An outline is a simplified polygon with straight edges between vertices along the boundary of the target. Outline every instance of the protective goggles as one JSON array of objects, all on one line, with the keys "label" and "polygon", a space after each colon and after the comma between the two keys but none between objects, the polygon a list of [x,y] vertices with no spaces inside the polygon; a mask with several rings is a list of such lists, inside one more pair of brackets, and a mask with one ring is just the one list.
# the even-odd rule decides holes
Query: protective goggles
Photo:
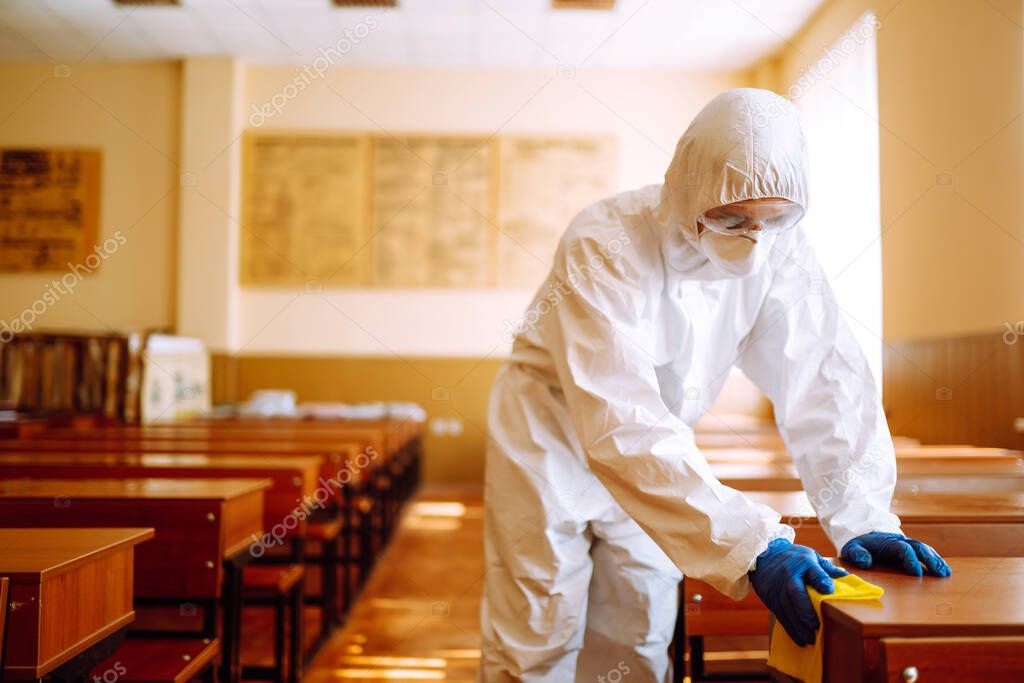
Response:
[{"label": "protective goggles", "polygon": [[730,204],[712,209],[698,216],[698,220],[706,229],[720,234],[741,236],[753,233],[767,234],[780,232],[795,226],[803,216],[804,210],[800,205],[788,200],[747,200]]}]

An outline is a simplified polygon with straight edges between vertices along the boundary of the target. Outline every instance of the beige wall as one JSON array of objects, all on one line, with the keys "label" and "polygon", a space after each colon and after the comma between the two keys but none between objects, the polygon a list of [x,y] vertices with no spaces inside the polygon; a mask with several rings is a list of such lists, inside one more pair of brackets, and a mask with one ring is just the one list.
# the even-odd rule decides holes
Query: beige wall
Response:
[{"label": "beige wall", "polygon": [[[72,296],[63,296],[34,320],[34,329],[58,328],[115,329],[174,325],[175,312],[175,239],[178,210],[178,187],[180,66],[175,63],[139,63],[70,65],[67,75],[50,64],[0,64],[0,146],[88,146],[102,149],[102,175],[100,217],[100,241],[122,232],[126,242],[76,287]],[[47,291],[50,282],[66,272],[38,274],[0,274],[0,321],[18,317]]]},{"label": "beige wall", "polygon": [[1004,322],[1021,320],[1024,311],[1024,120],[1020,116],[1022,104],[1022,3],[1018,0],[835,0],[827,4],[781,54],[752,71],[752,80],[783,93],[864,11],[874,9],[882,25],[877,33],[884,290],[884,333],[887,340],[938,337],[1004,329]]},{"label": "beige wall", "polygon": [[[698,109],[715,94],[740,84],[736,74],[690,73],[675,71],[580,71],[562,79],[553,69],[332,69],[284,105],[283,110],[265,121],[260,129],[356,130],[386,135],[410,132],[468,133],[481,135],[527,133],[612,134],[618,142],[620,160],[613,186],[622,190],[660,181],[679,136]],[[309,354],[339,353],[365,355],[502,357],[508,349],[502,337],[508,321],[517,321],[527,306],[534,290],[334,290],[306,294],[302,289],[240,289],[236,349],[246,353],[283,352]],[[246,109],[267,103],[297,76],[293,67],[250,66],[246,71]],[[204,278],[202,271],[188,277]]]},{"label": "beige wall", "polygon": [[[220,400],[244,400],[256,388],[276,387],[296,389],[301,400],[414,400],[425,405],[432,418],[458,419],[462,433],[426,437],[426,476],[432,481],[469,481],[481,479],[488,388],[504,354],[503,321],[519,318],[533,292],[522,290],[329,290],[323,295],[295,290],[241,289],[235,276],[238,238],[239,134],[246,125],[251,104],[262,105],[294,77],[293,67],[243,66],[229,59],[206,59],[177,64],[163,63],[73,66],[70,79],[55,79],[50,65],[0,65],[0,145],[96,145],[104,149],[102,235],[123,231],[128,243],[81,286],[71,301],[60,302],[39,321],[47,327],[136,327],[176,324],[179,331],[205,338],[212,350],[236,354],[215,356],[214,393]],[[582,71],[566,79],[542,70],[332,69],[262,128],[403,132],[610,133],[618,138],[620,163],[615,184],[623,189],[659,181],[679,135],[698,108],[717,92],[741,84],[736,74],[691,74],[674,71]],[[16,315],[40,295],[50,276],[0,276],[0,316]]]}]

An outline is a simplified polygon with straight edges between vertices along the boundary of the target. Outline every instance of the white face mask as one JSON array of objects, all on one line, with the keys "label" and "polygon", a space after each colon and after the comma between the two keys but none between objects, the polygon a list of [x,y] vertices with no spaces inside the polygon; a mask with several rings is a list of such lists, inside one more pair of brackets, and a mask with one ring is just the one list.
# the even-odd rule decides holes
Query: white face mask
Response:
[{"label": "white face mask", "polygon": [[755,238],[733,235],[724,235],[705,229],[699,236],[700,245],[704,254],[716,269],[726,278],[737,278],[746,276],[758,270],[766,261],[776,236],[761,234]]}]

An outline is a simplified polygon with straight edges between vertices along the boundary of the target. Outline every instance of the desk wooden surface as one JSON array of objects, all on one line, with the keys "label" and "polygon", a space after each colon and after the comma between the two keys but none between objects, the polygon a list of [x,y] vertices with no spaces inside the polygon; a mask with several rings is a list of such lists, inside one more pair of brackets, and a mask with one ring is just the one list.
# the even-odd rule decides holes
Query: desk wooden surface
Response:
[{"label": "desk wooden surface", "polygon": [[313,419],[289,418],[234,417],[230,418],[205,419],[201,418],[170,423],[157,423],[152,426],[209,426],[217,428],[241,428],[271,430],[287,429],[291,427],[308,431],[362,428],[386,429],[391,432],[401,434],[407,438],[412,438],[423,432],[424,422],[406,418],[373,418],[363,419],[341,418],[317,418]]},{"label": "desk wooden surface", "polygon": [[60,453],[64,454],[105,452],[122,453],[189,454],[215,456],[269,457],[277,459],[288,457],[321,457],[325,459],[320,474],[328,478],[334,476],[349,462],[354,462],[360,452],[356,443],[326,445],[315,442],[280,441],[266,438],[246,440],[194,439],[134,439],[108,438],[89,440],[68,437],[50,438],[43,436],[24,439],[0,441],[0,453]]},{"label": "desk wooden surface", "polygon": [[941,635],[1024,635],[1024,558],[988,557],[946,557],[953,571],[952,576],[939,579],[932,577],[913,577],[891,570],[862,571],[847,563],[839,562],[843,567],[884,588],[886,592],[881,601],[826,601],[823,616],[830,621],[856,625],[863,637]]},{"label": "desk wooden surface", "polygon": [[153,528],[28,529],[24,528],[0,528],[0,575],[10,578],[10,610],[4,662],[4,678],[18,680],[39,679],[79,654],[130,624],[133,619],[133,558],[135,546],[155,537]]},{"label": "desk wooden surface", "polygon": [[[921,460],[925,461],[941,459],[984,462],[989,461],[996,462],[1007,461],[1024,463],[1024,452],[999,448],[960,446],[924,446],[904,447],[896,446],[895,451],[897,460]],[[740,464],[759,463],[792,463],[792,458],[784,448],[720,447],[701,448],[701,452],[710,463],[736,463]]]},{"label": "desk wooden surface", "polygon": [[[1024,558],[1024,493],[947,493],[939,495],[898,494],[893,501],[892,511],[900,516],[904,533],[934,547],[945,557],[987,557],[995,551],[1006,557]],[[693,635],[749,634],[767,632],[768,612],[752,593],[738,603],[723,596],[700,580],[687,578],[684,584],[687,634]],[[779,512],[783,521],[796,529],[795,542],[813,548],[826,557],[838,553],[816,518],[807,496],[802,492],[746,492],[746,496]]]},{"label": "desk wooden surface", "polygon": [[87,440],[127,439],[240,441],[244,442],[267,440],[312,443],[330,448],[346,449],[353,446],[359,453],[373,447],[383,458],[394,454],[419,432],[419,423],[396,423],[380,420],[352,422],[342,425],[335,424],[310,428],[307,422],[283,423],[273,427],[239,423],[198,423],[194,422],[148,425],[119,425],[99,426],[86,429],[58,428],[39,433],[34,438],[50,439],[79,438]]},{"label": "desk wooden surface", "polygon": [[[0,453],[0,479],[19,477],[52,479],[125,478],[268,478],[273,482],[265,496],[265,528],[269,529],[291,513],[302,500],[316,492],[323,462],[320,456],[293,456],[286,458],[251,457],[227,455],[217,456],[194,454],[84,453]],[[303,534],[307,521],[304,516],[289,533]],[[336,489],[330,487],[326,501],[334,497]]]},{"label": "desk wooden surface", "polygon": [[[1024,492],[993,493],[972,492],[968,493],[952,493],[935,496],[925,496],[897,492],[893,500],[892,511],[899,516],[904,524],[915,523],[992,522],[1024,523]],[[751,491],[744,494],[752,499],[769,506],[781,514],[784,522],[790,520],[797,523],[810,524],[817,523],[809,498],[804,492],[775,492]]]},{"label": "desk wooden surface", "polygon": [[[341,429],[305,429],[301,427],[255,428],[243,426],[213,426],[185,424],[181,425],[137,425],[102,427],[81,431],[81,437],[86,440],[118,439],[132,441],[204,441],[217,443],[226,442],[245,444],[247,451],[253,443],[269,443],[275,445],[289,443],[305,453],[311,448],[323,451],[338,451],[354,456],[361,453],[369,455],[376,453],[379,458],[393,457],[405,443],[406,439],[402,432],[390,429],[386,426],[352,426]],[[35,438],[48,439],[78,438],[79,431],[63,429],[42,434]]]},{"label": "desk wooden surface", "polygon": [[826,680],[836,683],[887,681],[881,665],[880,642],[887,638],[919,638],[945,636],[1024,636],[1024,559],[979,557],[968,558],[946,557],[954,573],[948,578],[912,577],[891,571],[858,571],[862,577],[885,588],[886,593],[880,601],[860,602],[824,601],[822,611],[825,638],[824,661]]},{"label": "desk wooden surface", "polygon": [[139,597],[174,598],[219,598],[224,575],[223,561],[245,551],[263,532],[263,495],[272,483],[267,479],[37,479],[0,480],[0,524],[11,527],[152,527],[156,529],[156,538],[138,549],[135,565],[135,591]]},{"label": "desk wooden surface", "polygon": [[[1018,490],[1024,492],[1024,462],[1011,459],[1001,459],[996,461],[981,459],[974,461],[941,457],[934,459],[897,460],[897,487],[901,490],[920,492],[973,491],[983,492],[992,490],[1011,491]],[[723,484],[744,491],[798,491],[802,488],[795,466],[791,463],[772,462],[750,463],[730,463],[711,463],[712,472]]]},{"label": "desk wooden surface", "polygon": [[235,499],[254,492],[261,492],[270,487],[270,479],[176,479],[154,478],[126,479],[26,479],[0,480],[0,498],[45,498],[64,497],[76,500],[177,500],[222,501]]}]

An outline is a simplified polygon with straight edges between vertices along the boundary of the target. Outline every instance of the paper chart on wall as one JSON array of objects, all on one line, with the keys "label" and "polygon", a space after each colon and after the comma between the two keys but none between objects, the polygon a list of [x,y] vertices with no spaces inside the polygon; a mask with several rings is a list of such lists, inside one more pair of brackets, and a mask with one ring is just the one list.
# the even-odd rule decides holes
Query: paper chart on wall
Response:
[{"label": "paper chart on wall", "polygon": [[365,283],[368,258],[365,212],[366,200],[366,158],[368,143],[363,135],[260,134],[247,137],[244,158],[245,175],[241,237],[241,281],[243,285],[305,284],[309,286],[357,286]]},{"label": "paper chart on wall", "polygon": [[373,278],[375,285],[386,287],[472,287],[493,285],[494,203],[491,164],[493,158],[490,141],[483,137],[429,136],[379,137],[374,140],[372,225]]},{"label": "paper chart on wall", "polygon": [[614,137],[524,137],[502,137],[500,145],[500,173],[498,260],[498,283],[505,287],[537,287],[549,271],[560,237],[573,217],[589,204],[611,194],[617,186],[617,152]]}]

